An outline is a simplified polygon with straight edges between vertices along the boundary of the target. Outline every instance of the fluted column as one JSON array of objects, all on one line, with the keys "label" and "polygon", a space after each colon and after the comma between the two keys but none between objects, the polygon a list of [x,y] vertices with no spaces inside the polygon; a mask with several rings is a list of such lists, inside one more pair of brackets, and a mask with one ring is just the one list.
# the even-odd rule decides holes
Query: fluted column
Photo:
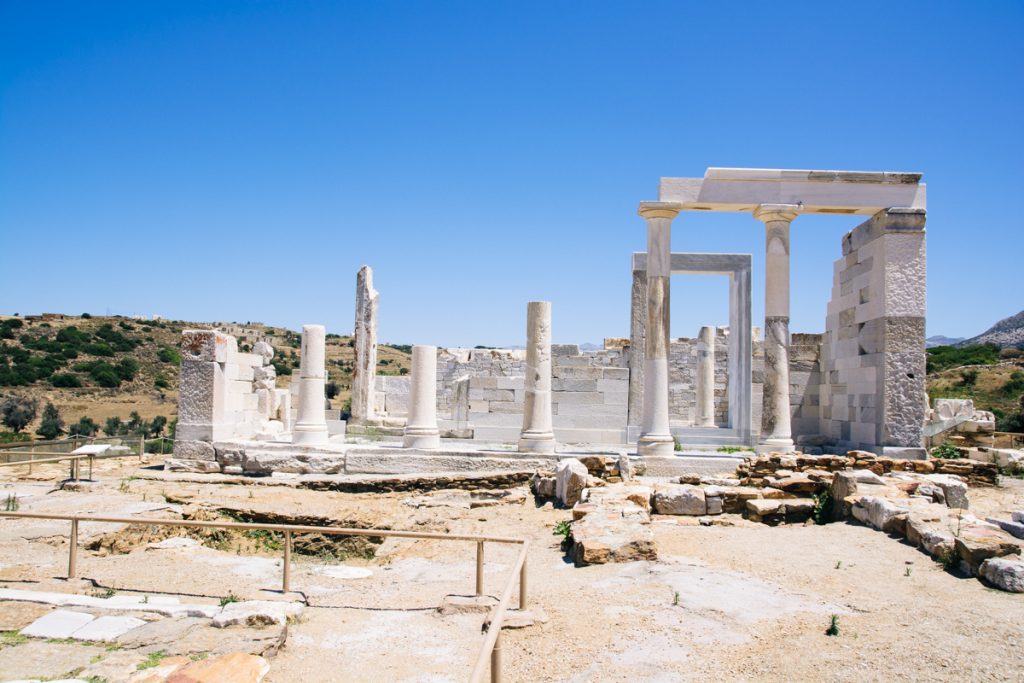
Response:
[{"label": "fluted column", "polygon": [[764,385],[761,442],[765,450],[790,451],[794,450],[791,428],[791,420],[788,352],[789,340],[790,284],[790,223],[797,215],[799,206],[784,204],[763,204],[754,211],[754,217],[764,223],[766,228],[764,359]]},{"label": "fluted column", "polygon": [[668,456],[673,454],[674,444],[669,422],[668,359],[670,308],[671,242],[671,223],[680,211],[674,203],[646,202],[640,204],[639,215],[646,220],[648,228],[647,279],[647,318],[645,342],[643,413],[638,449],[638,455]]},{"label": "fluted column", "polygon": [[315,445],[328,443],[328,431],[325,416],[325,328],[321,325],[303,325],[302,332],[299,389],[299,404],[297,420],[293,430],[293,444]]},{"label": "fluted column", "polygon": [[703,326],[700,330],[697,343],[696,401],[697,405],[695,427],[715,427],[714,397],[715,379],[715,328],[710,326]]},{"label": "fluted column", "polygon": [[518,445],[519,452],[538,453],[555,453],[555,440],[552,423],[551,382],[551,303],[544,301],[528,302],[527,323],[527,348],[523,426]]},{"label": "fluted column", "polygon": [[437,393],[436,373],[437,363],[437,347],[416,345],[412,349],[410,402],[407,422],[404,432],[403,444],[405,448],[438,449],[440,444],[436,413]]}]

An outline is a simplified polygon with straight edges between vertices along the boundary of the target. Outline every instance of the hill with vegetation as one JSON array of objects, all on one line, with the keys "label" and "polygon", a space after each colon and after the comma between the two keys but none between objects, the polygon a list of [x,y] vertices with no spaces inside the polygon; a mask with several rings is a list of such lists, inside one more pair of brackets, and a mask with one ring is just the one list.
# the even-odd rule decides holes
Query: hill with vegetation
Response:
[{"label": "hill with vegetation", "polygon": [[[280,387],[287,386],[300,363],[301,335],[296,331],[250,323],[213,324],[166,320],[139,320],[120,317],[49,315],[0,317],[0,408],[15,410],[12,400],[35,404],[34,416],[18,431],[22,434],[36,433],[42,424],[47,403],[53,405],[60,417],[61,432],[123,430],[130,424],[132,433],[144,431],[154,434],[158,426],[172,431],[176,414],[180,357],[178,347],[183,329],[218,328],[237,337],[240,349],[246,351],[259,339],[267,339],[276,349],[274,361]],[[345,409],[350,392],[354,355],[351,336],[327,335],[328,396],[337,408]],[[411,363],[409,346],[378,346],[378,374],[407,374]],[[52,424],[43,431],[52,434]]]},{"label": "hill with vegetation", "polygon": [[995,344],[975,344],[963,346],[941,346],[927,349],[927,386],[930,398],[968,398],[973,400],[976,408],[993,412],[996,417],[997,431],[1024,432],[1024,352],[1016,348],[1001,348]]}]

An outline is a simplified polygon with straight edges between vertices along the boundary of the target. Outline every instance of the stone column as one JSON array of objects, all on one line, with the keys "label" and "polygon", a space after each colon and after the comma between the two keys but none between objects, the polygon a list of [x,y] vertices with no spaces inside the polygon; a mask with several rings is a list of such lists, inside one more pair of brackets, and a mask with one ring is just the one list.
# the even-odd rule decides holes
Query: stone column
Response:
[{"label": "stone column", "polygon": [[528,302],[527,323],[527,350],[523,426],[518,445],[519,452],[551,454],[555,452],[555,440],[552,424],[551,379],[551,303],[544,301]]},{"label": "stone column", "polygon": [[293,429],[293,444],[320,445],[328,443],[328,432],[325,416],[325,328],[321,325],[304,325],[302,332],[299,387],[299,405],[297,419]]},{"label": "stone column", "polygon": [[411,381],[408,418],[404,433],[403,444],[405,448],[436,449],[440,446],[439,433],[436,414],[437,392],[436,372],[437,368],[437,347],[416,345],[412,347]]},{"label": "stone column", "polygon": [[355,364],[353,370],[351,406],[351,418],[354,423],[366,423],[374,418],[375,387],[377,358],[377,323],[379,294],[373,287],[373,270],[368,266],[362,266],[357,275],[356,307],[353,344],[355,352]]},{"label": "stone column", "polygon": [[671,241],[671,223],[680,210],[674,203],[643,202],[638,212],[648,223],[647,280],[647,316],[645,342],[643,416],[637,454],[645,456],[671,456],[675,445],[669,426],[668,356],[670,309]]},{"label": "stone column", "polygon": [[754,217],[765,223],[766,231],[764,355],[764,385],[761,442],[765,450],[788,452],[794,450],[791,428],[791,420],[788,352],[789,338],[790,278],[790,223],[798,214],[799,206],[784,204],[762,204],[754,212]]},{"label": "stone column", "polygon": [[696,427],[715,427],[715,406],[714,402],[715,374],[715,328],[710,326],[703,326],[700,330],[697,343],[696,409]]}]

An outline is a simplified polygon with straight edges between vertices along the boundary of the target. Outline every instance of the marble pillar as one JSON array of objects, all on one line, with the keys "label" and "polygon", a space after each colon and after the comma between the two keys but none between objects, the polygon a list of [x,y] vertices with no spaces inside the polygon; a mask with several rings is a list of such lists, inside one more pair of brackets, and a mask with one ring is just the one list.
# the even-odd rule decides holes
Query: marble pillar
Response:
[{"label": "marble pillar", "polygon": [[555,440],[552,423],[551,380],[551,303],[544,301],[528,302],[527,319],[527,349],[523,425],[518,445],[519,452],[551,454],[555,452]]},{"label": "marble pillar", "polygon": [[794,450],[791,428],[791,418],[788,350],[789,342],[790,274],[790,223],[798,214],[799,206],[784,204],[761,204],[754,212],[754,217],[764,223],[766,230],[764,360],[763,404],[761,442],[762,450],[789,452]]},{"label": "marble pillar", "polygon": [[674,449],[674,440],[670,431],[669,414],[669,383],[668,360],[670,310],[671,244],[671,223],[680,211],[676,205],[657,202],[643,202],[638,212],[648,224],[647,279],[647,316],[645,340],[643,410],[641,434],[638,440],[638,454],[644,456],[672,456]]},{"label": "marble pillar", "polygon": [[404,433],[403,444],[405,448],[436,449],[440,447],[440,442],[436,411],[437,393],[436,371],[437,367],[437,347],[416,345],[412,347],[411,381],[409,400],[408,418]]},{"label": "marble pillar", "polygon": [[325,416],[325,384],[326,380],[325,359],[325,328],[321,325],[304,325],[302,331],[299,388],[299,402],[297,419],[292,431],[294,444],[313,445],[328,444],[328,431]]},{"label": "marble pillar", "polygon": [[715,427],[715,401],[715,328],[711,326],[702,326],[697,339],[696,412],[695,427]]},{"label": "marble pillar", "polygon": [[365,423],[374,419],[375,386],[377,359],[377,326],[379,294],[373,287],[373,270],[368,266],[364,266],[358,271],[357,278],[356,307],[353,344],[355,353],[355,363],[353,369],[351,407],[351,418],[354,423]]}]

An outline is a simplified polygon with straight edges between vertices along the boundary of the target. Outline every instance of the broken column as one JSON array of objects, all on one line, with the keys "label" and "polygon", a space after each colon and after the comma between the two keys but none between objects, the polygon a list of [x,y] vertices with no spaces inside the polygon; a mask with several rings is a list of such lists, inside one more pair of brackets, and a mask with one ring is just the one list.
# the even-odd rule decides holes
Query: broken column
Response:
[{"label": "broken column", "polygon": [[377,323],[379,294],[373,287],[373,270],[368,266],[362,266],[357,275],[357,284],[354,335],[355,364],[353,369],[351,407],[351,420],[355,423],[366,423],[374,418],[374,401],[377,358]]},{"label": "broken column", "polygon": [[790,222],[796,217],[799,206],[786,204],[761,204],[754,212],[754,217],[764,222],[766,229],[764,356],[763,406],[761,442],[765,449],[786,452],[794,450],[791,428],[788,346],[789,342],[790,274]]},{"label": "broken column", "polygon": [[648,223],[647,285],[647,321],[646,325],[643,400],[643,416],[637,454],[647,456],[672,456],[674,449],[674,440],[670,431],[669,416],[668,355],[670,310],[669,305],[671,265],[671,222],[680,211],[676,204],[656,202],[643,202],[638,212]]},{"label": "broken column", "polygon": [[234,337],[211,330],[183,330],[182,335],[178,420],[175,432],[174,455],[174,468],[192,471],[220,471],[212,442],[231,437],[233,432],[226,408],[228,389],[226,368],[229,358],[238,348]]},{"label": "broken column", "polygon": [[408,418],[404,433],[403,444],[405,448],[438,449],[440,444],[436,413],[437,391],[436,375],[437,365],[437,347],[416,345],[412,347],[411,384]]},{"label": "broken column", "polygon": [[710,326],[703,326],[700,330],[697,343],[697,361],[696,394],[697,404],[695,427],[715,427],[714,400],[715,376],[715,328]]},{"label": "broken column", "polygon": [[555,453],[555,440],[552,423],[551,382],[551,303],[544,301],[528,302],[527,325],[527,349],[523,425],[518,445],[519,452],[536,453]]},{"label": "broken column", "polygon": [[297,419],[293,429],[293,444],[319,445],[328,443],[328,432],[325,415],[325,383],[326,379],[325,362],[325,328],[321,325],[304,325],[302,332],[299,387],[299,403]]}]

